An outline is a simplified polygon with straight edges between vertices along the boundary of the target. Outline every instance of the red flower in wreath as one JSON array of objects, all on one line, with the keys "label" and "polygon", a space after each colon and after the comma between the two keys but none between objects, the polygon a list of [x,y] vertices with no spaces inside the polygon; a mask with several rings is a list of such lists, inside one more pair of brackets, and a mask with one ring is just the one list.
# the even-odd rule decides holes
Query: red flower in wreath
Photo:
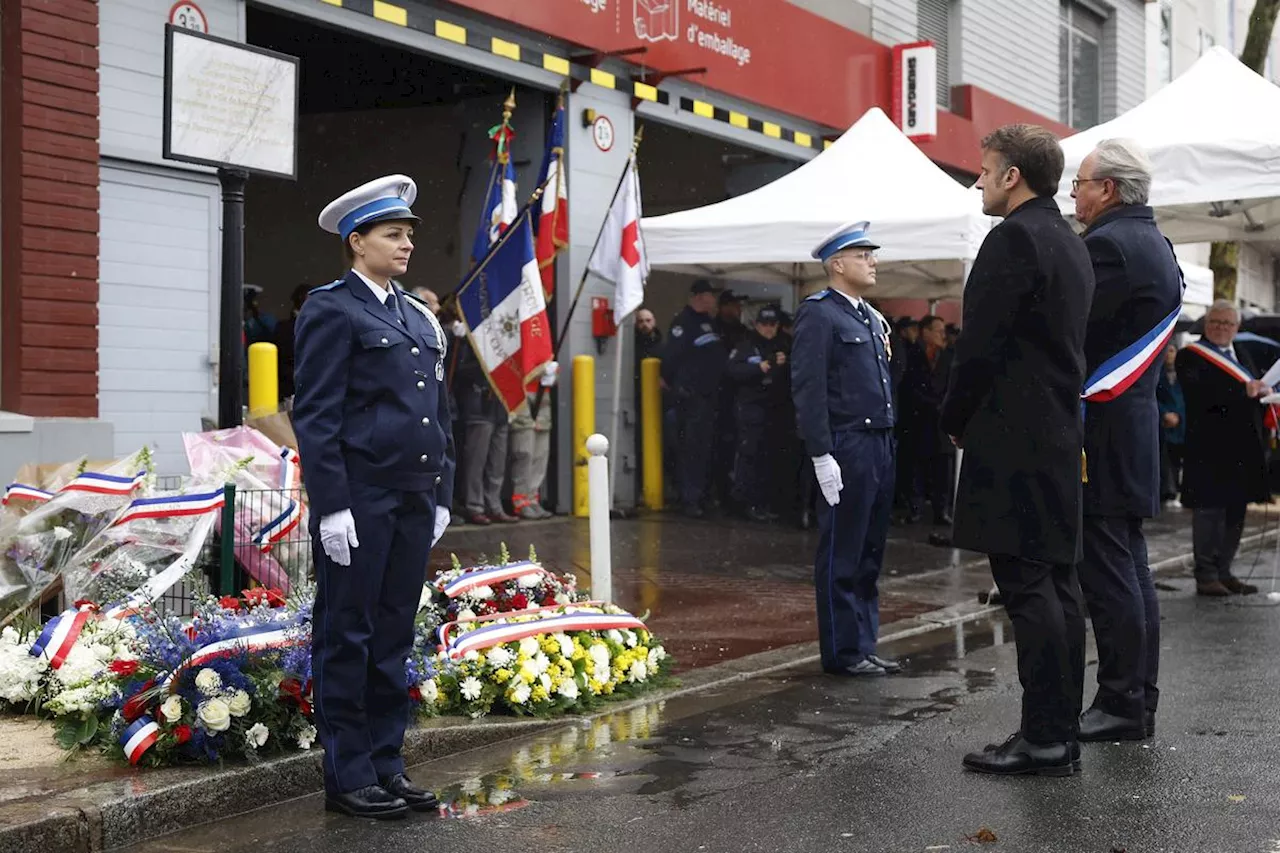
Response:
[{"label": "red flower in wreath", "polygon": [[409,687],[408,692],[410,699],[414,702],[419,704],[422,700],[421,692],[418,686],[416,685]]},{"label": "red flower in wreath", "polygon": [[131,676],[137,672],[139,665],[136,660],[115,660],[109,666],[110,671],[121,677],[127,677]]},{"label": "red flower in wreath", "polygon": [[121,710],[122,715],[126,721],[132,722],[145,713],[152,698],[145,694],[155,686],[155,679],[150,679],[143,685],[141,689],[125,702]]},{"label": "red flower in wreath", "polygon": [[541,603],[544,606],[554,606],[556,603],[555,594],[549,591],[544,597]]},{"label": "red flower in wreath", "polygon": [[296,702],[304,715],[310,716],[312,712],[311,705],[298,679],[288,678],[282,680],[279,685],[282,700],[288,699]]},{"label": "red flower in wreath", "polygon": [[219,605],[224,609],[232,611],[237,611],[240,609],[241,603],[239,598],[235,596],[222,596],[219,600]]},{"label": "red flower in wreath", "polygon": [[183,744],[189,741],[192,736],[192,730],[190,726],[184,724],[176,726],[172,733],[176,743]]},{"label": "red flower in wreath", "polygon": [[528,597],[523,593],[518,593],[511,598],[511,604],[513,609],[518,610],[526,609],[529,605]]},{"label": "red flower in wreath", "polygon": [[92,600],[85,598],[77,599],[74,603],[74,608],[78,610],[82,608],[87,607],[92,610],[98,610],[97,605]]},{"label": "red flower in wreath", "polygon": [[273,587],[266,590],[266,601],[269,606],[274,607],[282,607],[286,604],[286,600],[282,591],[277,588]]}]

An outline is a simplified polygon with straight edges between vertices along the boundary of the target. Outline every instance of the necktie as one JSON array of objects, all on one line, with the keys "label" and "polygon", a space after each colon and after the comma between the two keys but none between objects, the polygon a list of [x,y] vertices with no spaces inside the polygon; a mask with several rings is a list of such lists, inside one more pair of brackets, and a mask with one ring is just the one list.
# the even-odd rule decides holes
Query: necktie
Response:
[{"label": "necktie", "polygon": [[864,302],[860,302],[854,307],[860,319],[869,327],[871,326],[870,316],[867,310]]},{"label": "necktie", "polygon": [[400,325],[404,325],[404,320],[399,307],[398,300],[394,292],[390,292],[384,305]]}]

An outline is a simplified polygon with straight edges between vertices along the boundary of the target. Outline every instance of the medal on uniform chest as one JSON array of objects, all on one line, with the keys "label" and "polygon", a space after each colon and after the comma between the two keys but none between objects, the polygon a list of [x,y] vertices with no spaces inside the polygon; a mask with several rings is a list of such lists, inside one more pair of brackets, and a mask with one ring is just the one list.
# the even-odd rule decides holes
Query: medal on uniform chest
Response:
[{"label": "medal on uniform chest", "polygon": [[435,376],[437,381],[443,381],[444,375],[443,359],[437,359],[437,362],[435,368]]}]

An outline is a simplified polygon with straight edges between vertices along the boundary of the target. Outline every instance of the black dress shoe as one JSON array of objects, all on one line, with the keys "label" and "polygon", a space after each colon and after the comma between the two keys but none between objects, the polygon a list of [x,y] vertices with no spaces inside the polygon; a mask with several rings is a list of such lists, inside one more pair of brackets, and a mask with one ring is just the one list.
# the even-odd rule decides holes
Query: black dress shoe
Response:
[{"label": "black dress shoe", "polygon": [[[1078,773],[1082,772],[1082,763],[1080,742],[1077,740],[1071,742],[1071,760],[1073,773]],[[1001,745],[997,744],[989,744],[983,749],[986,751],[993,751],[999,749]],[[1021,736],[1019,731],[1015,736]]]},{"label": "black dress shoe", "polygon": [[900,662],[882,658],[876,655],[868,655],[867,660],[873,664],[882,668],[888,674],[897,674],[903,672],[903,667]]},{"label": "black dress shoe", "polygon": [[359,817],[386,820],[403,818],[407,814],[408,808],[406,801],[399,796],[395,796],[379,785],[370,785],[352,792],[338,793],[326,793],[325,809],[355,817]]},{"label": "black dress shoe", "polygon": [[974,772],[997,775],[1018,775],[1071,776],[1074,771],[1070,745],[1066,742],[1038,744],[1027,741],[1019,733],[1015,733],[1003,744],[996,748],[968,754],[963,760],[964,767]]},{"label": "black dress shoe", "polygon": [[407,803],[408,807],[416,811],[429,811],[438,809],[439,801],[431,791],[418,787],[404,774],[398,774],[382,781],[382,787],[395,796],[399,797]]},{"label": "black dress shoe", "polygon": [[1079,740],[1083,742],[1130,741],[1145,739],[1145,721],[1140,719],[1130,719],[1110,714],[1095,706],[1086,710],[1080,717]]},{"label": "black dress shoe", "polygon": [[1151,711],[1147,711],[1144,715],[1144,729],[1145,737],[1149,739],[1154,737],[1155,731],[1155,712]]},{"label": "black dress shoe", "polygon": [[868,658],[849,666],[825,670],[830,674],[857,677],[872,677],[883,676],[887,674],[886,670]]}]

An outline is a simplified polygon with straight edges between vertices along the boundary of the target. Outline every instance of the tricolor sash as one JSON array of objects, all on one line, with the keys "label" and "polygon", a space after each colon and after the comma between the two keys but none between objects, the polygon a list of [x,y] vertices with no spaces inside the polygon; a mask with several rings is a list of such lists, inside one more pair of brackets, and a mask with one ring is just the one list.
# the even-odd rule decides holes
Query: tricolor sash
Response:
[{"label": "tricolor sash", "polygon": [[160,690],[168,689],[171,693],[176,688],[177,679],[182,673],[212,660],[234,656],[243,652],[257,652],[283,649],[309,642],[295,629],[293,624],[270,623],[258,625],[246,625],[231,636],[202,646],[181,663],[159,683]]},{"label": "tricolor sash", "polygon": [[[527,637],[547,634],[586,631],[604,631],[615,629],[648,630],[642,621],[627,613],[616,614],[600,612],[578,611],[554,615],[548,614],[528,621],[514,622],[500,622],[461,633],[444,647],[451,660],[459,660],[469,651],[479,651],[503,643],[516,642]],[[510,617],[520,617],[526,615],[519,610],[506,615]]]},{"label": "tricolor sash", "polygon": [[1201,341],[1190,343],[1186,348],[1207,361],[1212,365],[1242,384],[1255,380],[1254,376],[1238,362],[1223,353],[1216,348],[1208,345]]},{"label": "tricolor sash", "polygon": [[1086,382],[1080,398],[1086,402],[1107,402],[1115,399],[1124,393],[1147,369],[1162,352],[1172,335],[1182,309],[1180,305],[1151,330],[1098,367]]},{"label": "tricolor sash", "polygon": [[252,540],[264,553],[270,550],[275,543],[281,540],[297,527],[301,519],[303,506],[300,501],[287,496],[300,486],[299,456],[292,448],[284,447],[279,454],[282,460],[281,471],[281,490],[286,496],[287,503],[285,509],[278,515],[269,521],[252,536]]},{"label": "tricolor sash", "polygon": [[126,495],[132,493],[142,482],[146,474],[144,470],[131,477],[127,477],[93,472],[84,472],[58,491],[61,492],[75,491],[113,495]]},{"label": "tricolor sash", "polygon": [[204,514],[223,507],[225,503],[224,490],[208,492],[135,499],[113,524],[118,525],[141,519],[169,518]]},{"label": "tricolor sash", "polygon": [[10,484],[6,489],[1,503],[7,506],[12,501],[24,501],[36,503],[44,503],[53,497],[53,493],[20,483],[15,482]]}]

